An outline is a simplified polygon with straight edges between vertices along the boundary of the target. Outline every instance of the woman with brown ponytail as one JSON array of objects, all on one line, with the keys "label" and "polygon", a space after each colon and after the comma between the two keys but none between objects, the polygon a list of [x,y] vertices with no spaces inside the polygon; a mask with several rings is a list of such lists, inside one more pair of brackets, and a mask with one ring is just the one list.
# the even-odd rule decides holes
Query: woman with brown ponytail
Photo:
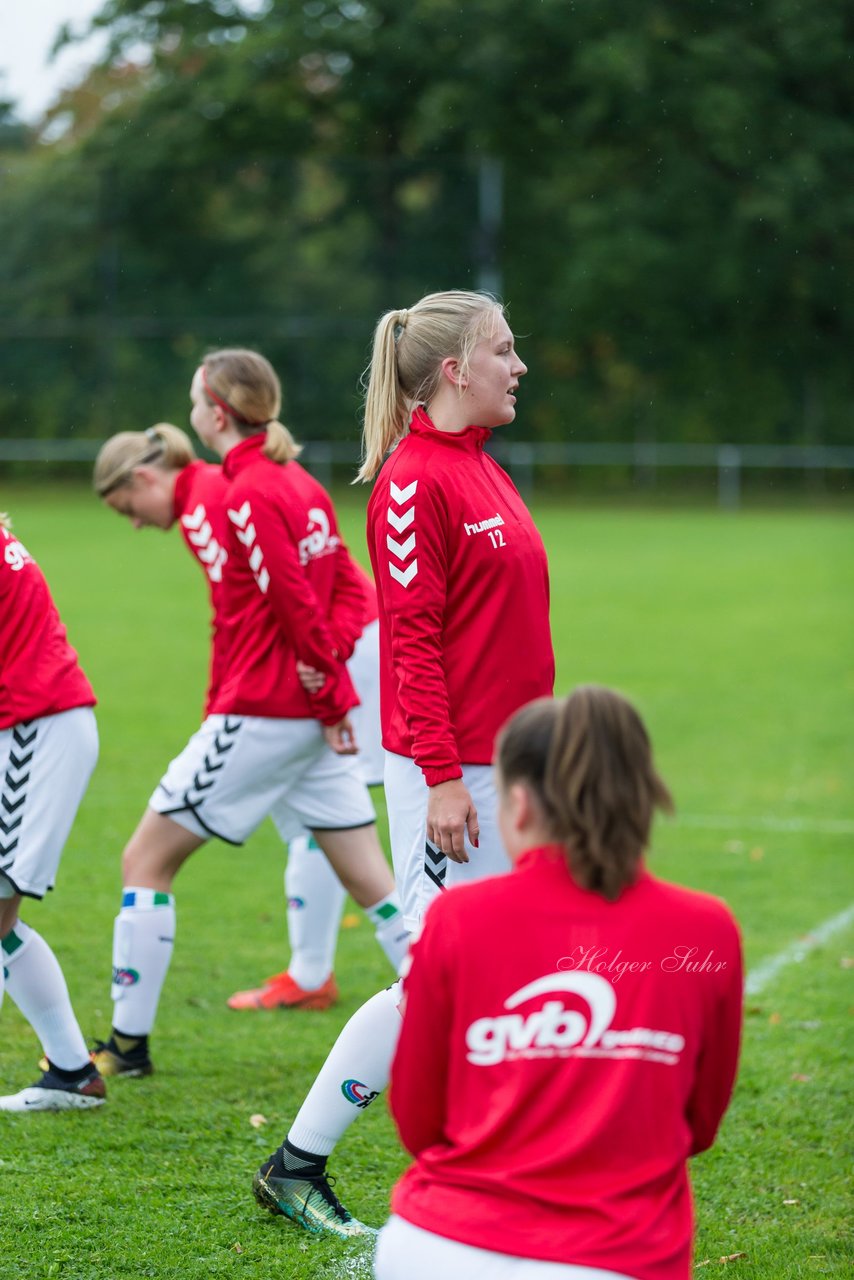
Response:
[{"label": "woman with brown ponytail", "polygon": [[379,1280],[691,1280],[692,1213],[686,1160],[712,1144],[735,1082],[741,1020],[742,968],[737,924],[723,902],[652,877],[644,862],[655,808],[671,808],[670,794],[656,771],[647,731],[633,706],[611,690],[587,685],[564,700],[537,700],[513,715],[497,742],[499,824],[514,872],[457,889],[430,905],[404,981],[404,1020],[392,1071],[390,1104],[404,1144],[416,1160],[392,1193],[393,1216],[380,1235],[375,1266]]}]

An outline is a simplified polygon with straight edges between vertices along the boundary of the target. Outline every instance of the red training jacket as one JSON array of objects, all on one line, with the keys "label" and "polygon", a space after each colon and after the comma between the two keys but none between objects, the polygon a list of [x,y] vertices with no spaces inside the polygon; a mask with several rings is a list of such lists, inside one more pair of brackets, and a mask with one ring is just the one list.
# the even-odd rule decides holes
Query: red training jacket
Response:
[{"label": "red training jacket", "polygon": [[616,1271],[639,1280],[691,1280],[692,1210],[686,1160],[712,1143],[734,1086],[741,1026],[742,966],[738,926],[719,900],[657,880],[645,871],[614,903],[575,886],[559,848],[525,852],[511,874],[455,888],[430,904],[405,982],[404,1024],[392,1070],[390,1104],[404,1144],[417,1160],[393,1190],[393,1212],[438,1235],[499,1253]]},{"label": "red training jacket", "polygon": [[174,496],[174,513],[187,547],[199,563],[206,575],[212,612],[209,681],[205,702],[205,715],[209,714],[226,671],[230,629],[224,613],[222,584],[227,555],[228,523],[225,511],[225,497],[228,486],[220,465],[194,460],[181,471],[176,480]]},{"label": "red training jacket", "polygon": [[423,409],[417,409],[406,435],[383,464],[368,505],[368,545],[379,594],[382,743],[390,751],[415,759],[430,786],[462,775],[461,764],[491,764],[496,734],[510,715],[535,697],[552,695],[555,664],[550,636],[548,568],[543,542],[526,507],[510,478],[483,449],[491,431],[473,425],[458,433],[438,432]]},{"label": "red training jacket", "polygon": [[[337,723],[359,702],[345,665],[365,624],[365,591],[339,533],[334,508],[328,493],[295,461],[279,466],[264,455],[265,434],[261,432],[242,441],[227,453],[222,466],[227,481],[226,512],[229,526],[222,586],[224,612],[231,630],[227,667],[211,708],[213,712],[291,719],[315,718],[328,725]],[[317,695],[307,695],[295,674],[297,658],[326,673],[326,683]]]},{"label": "red training jacket", "polygon": [[[228,482],[220,465],[194,460],[181,471],[176,480],[174,499],[174,513],[186,545],[205,573],[208,585],[212,614],[212,627],[209,683],[205,703],[205,715],[209,714],[226,671],[230,629],[223,607],[222,591],[223,571],[227,558],[226,545],[229,537],[226,501]],[[365,599],[363,627],[377,618],[376,591],[372,580],[355,561],[353,567],[364,591]]]},{"label": "red training jacket", "polygon": [[80,706],[94,706],[96,701],[91,685],[79,666],[76,653],[70,645],[43,574],[25,548],[12,533],[0,526],[0,686],[0,730],[40,717],[55,714]]}]

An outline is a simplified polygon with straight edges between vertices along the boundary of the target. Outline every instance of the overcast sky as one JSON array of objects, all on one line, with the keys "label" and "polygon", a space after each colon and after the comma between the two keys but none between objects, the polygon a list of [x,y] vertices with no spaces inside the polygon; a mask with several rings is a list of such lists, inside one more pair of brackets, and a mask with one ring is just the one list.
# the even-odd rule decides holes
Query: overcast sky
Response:
[{"label": "overcast sky", "polygon": [[65,85],[75,82],[100,51],[104,41],[98,39],[67,49],[52,62],[48,62],[49,51],[59,28],[65,22],[70,22],[75,29],[82,29],[103,4],[103,0],[0,0],[0,92],[16,102],[18,115],[28,121],[36,120]]}]

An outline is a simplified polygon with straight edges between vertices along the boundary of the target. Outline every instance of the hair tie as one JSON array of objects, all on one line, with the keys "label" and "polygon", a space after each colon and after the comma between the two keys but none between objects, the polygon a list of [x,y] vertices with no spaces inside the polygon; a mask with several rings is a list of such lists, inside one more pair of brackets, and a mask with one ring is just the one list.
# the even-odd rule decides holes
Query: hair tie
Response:
[{"label": "hair tie", "polygon": [[397,322],[401,328],[405,328],[409,313],[408,309],[404,308],[398,312],[398,320]]}]

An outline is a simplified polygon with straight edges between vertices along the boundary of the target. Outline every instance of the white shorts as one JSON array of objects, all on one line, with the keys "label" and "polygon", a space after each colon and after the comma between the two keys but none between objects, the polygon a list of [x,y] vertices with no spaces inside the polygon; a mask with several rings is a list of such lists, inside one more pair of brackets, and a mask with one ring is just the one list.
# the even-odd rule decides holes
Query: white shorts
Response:
[{"label": "white shorts", "polygon": [[375,1280],[434,1280],[440,1276],[445,1280],[632,1280],[624,1274],[602,1269],[518,1257],[479,1248],[446,1238],[420,1228],[393,1214],[379,1233],[374,1263]]},{"label": "white shorts", "polygon": [[98,734],[92,707],[79,707],[64,712],[27,721],[0,732],[0,897],[11,897],[16,893],[40,899],[53,887],[60,857],[98,757]]},{"label": "white shorts", "polygon": [[242,844],[269,814],[285,841],[308,830],[343,830],[368,825],[375,821],[374,809],[353,757],[337,756],[326,743],[320,723],[313,719],[280,719],[216,714],[208,717],[178,757],[171,762],[148,805],[203,839],[214,836],[234,845]]},{"label": "white shorts", "polygon": [[347,667],[361,702],[350,714],[359,751],[356,759],[365,784],[369,786],[379,785],[383,782],[384,752],[382,747],[379,699],[379,624],[376,620],[369,624],[357,642]]},{"label": "white shorts", "polygon": [[428,790],[422,771],[411,759],[386,751],[384,780],[389,819],[389,831],[396,884],[401,898],[405,924],[412,931],[418,927],[431,900],[442,890],[511,870],[509,860],[501,840],[497,822],[497,797],[492,766],[486,765],[463,765],[463,779],[472,797],[479,819],[479,848],[472,848],[467,837],[465,846],[469,857],[469,863],[458,863],[446,857],[426,837]]}]

